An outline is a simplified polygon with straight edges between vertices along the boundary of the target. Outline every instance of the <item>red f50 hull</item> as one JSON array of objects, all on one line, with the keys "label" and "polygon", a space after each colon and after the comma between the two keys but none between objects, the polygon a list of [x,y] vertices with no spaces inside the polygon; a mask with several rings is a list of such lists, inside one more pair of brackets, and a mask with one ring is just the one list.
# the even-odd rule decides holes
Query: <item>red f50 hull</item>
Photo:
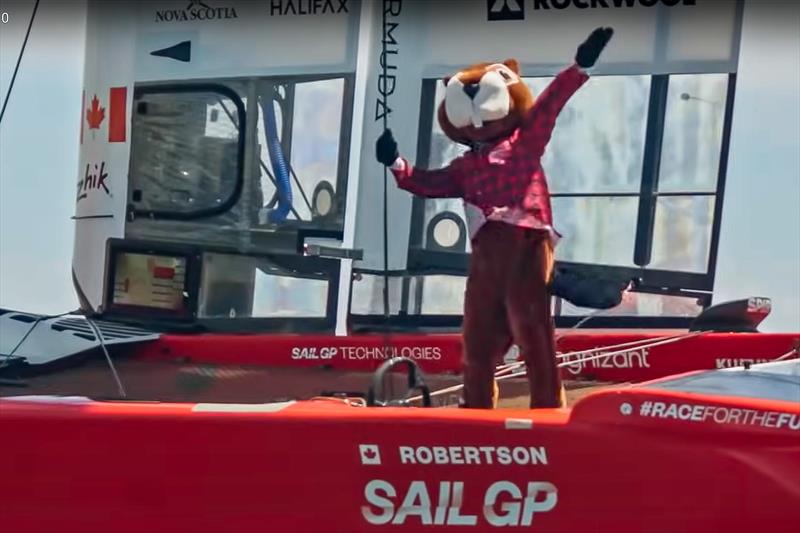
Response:
[{"label": "red f50 hull", "polygon": [[352,407],[337,400],[258,404],[167,404],[55,399],[0,399],[3,430],[0,487],[3,531],[18,533],[65,532],[323,532],[457,530],[489,531],[506,525],[544,532],[794,532],[800,520],[800,403],[670,391],[653,384],[598,392],[579,401],[573,409],[531,411]]}]

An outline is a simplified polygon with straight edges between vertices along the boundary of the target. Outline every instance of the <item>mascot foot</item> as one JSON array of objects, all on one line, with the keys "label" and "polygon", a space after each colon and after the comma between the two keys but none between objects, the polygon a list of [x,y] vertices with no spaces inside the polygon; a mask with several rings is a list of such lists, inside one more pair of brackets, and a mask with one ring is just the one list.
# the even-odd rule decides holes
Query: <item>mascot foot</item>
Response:
[{"label": "mascot foot", "polygon": [[497,381],[493,379],[493,388],[492,392],[491,405],[489,405],[478,407],[474,407],[468,404],[468,402],[463,397],[459,403],[458,408],[473,408],[494,409],[498,407],[499,399],[499,387]]},{"label": "mascot foot", "polygon": [[545,400],[540,399],[535,401],[532,395],[531,399],[530,409],[549,408],[564,408],[567,406],[566,391],[562,384],[557,398],[553,399],[550,398]]}]

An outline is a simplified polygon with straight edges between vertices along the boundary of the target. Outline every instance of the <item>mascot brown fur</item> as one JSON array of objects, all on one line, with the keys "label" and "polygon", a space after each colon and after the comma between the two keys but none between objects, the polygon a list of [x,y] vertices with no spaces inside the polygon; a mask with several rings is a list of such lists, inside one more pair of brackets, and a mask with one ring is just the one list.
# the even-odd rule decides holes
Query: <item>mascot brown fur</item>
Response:
[{"label": "mascot brown fur", "polygon": [[520,77],[518,62],[512,59],[499,63],[480,63],[462,70],[445,80],[445,97],[438,110],[438,120],[445,134],[453,141],[471,146],[471,150],[439,170],[417,169],[400,156],[390,130],[385,131],[375,146],[378,160],[392,169],[399,187],[421,196],[437,198],[461,198],[478,213],[480,227],[472,238],[472,249],[465,297],[463,332],[464,354],[464,407],[491,408],[497,403],[497,386],[494,380],[494,368],[513,343],[517,343],[526,366],[531,394],[531,407],[556,407],[564,405],[564,393],[556,363],[553,321],[551,316],[549,287],[553,269],[553,247],[558,237],[553,227],[548,186],[540,161],[560,111],[569,99],[589,78],[583,69],[592,66],[614,32],[609,28],[598,28],[579,46],[575,64],[561,72],[537,99]]}]

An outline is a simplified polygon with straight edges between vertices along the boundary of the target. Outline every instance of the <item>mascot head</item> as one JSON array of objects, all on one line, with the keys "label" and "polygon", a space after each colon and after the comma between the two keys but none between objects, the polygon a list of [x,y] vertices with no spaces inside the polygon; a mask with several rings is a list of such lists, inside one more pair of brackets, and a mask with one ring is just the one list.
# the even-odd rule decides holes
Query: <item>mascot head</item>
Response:
[{"label": "mascot head", "polygon": [[464,144],[489,142],[506,137],[521,125],[522,118],[533,105],[533,93],[519,76],[519,67],[516,60],[509,59],[501,63],[482,63],[471,66],[445,79],[445,97],[438,110],[438,119],[444,133],[453,141]]}]

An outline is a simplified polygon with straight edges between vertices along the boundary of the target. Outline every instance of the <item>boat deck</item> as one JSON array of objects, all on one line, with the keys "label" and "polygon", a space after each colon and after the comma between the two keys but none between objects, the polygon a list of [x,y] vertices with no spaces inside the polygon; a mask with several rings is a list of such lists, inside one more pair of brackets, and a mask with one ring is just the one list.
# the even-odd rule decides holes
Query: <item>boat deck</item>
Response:
[{"label": "boat deck", "polygon": [[[258,403],[305,399],[337,393],[350,396],[365,395],[373,377],[373,372],[336,370],[323,367],[307,368],[213,365],[178,362],[161,362],[126,359],[116,359],[115,366],[129,399],[149,401],[182,402]],[[10,379],[0,384],[0,396],[37,395],[86,396],[92,398],[119,399],[120,395],[113,376],[104,360],[92,360],[77,366],[43,374],[21,378],[16,384]],[[501,408],[527,408],[529,391],[526,378],[515,378],[500,382]],[[566,381],[567,397],[570,404],[588,393],[612,384],[587,381]],[[431,392],[460,384],[460,376],[453,374],[426,374],[425,379]],[[405,375],[395,374],[389,378],[393,382],[387,388],[394,399],[405,395]],[[457,406],[461,394],[457,391],[433,398],[435,406]]]}]

